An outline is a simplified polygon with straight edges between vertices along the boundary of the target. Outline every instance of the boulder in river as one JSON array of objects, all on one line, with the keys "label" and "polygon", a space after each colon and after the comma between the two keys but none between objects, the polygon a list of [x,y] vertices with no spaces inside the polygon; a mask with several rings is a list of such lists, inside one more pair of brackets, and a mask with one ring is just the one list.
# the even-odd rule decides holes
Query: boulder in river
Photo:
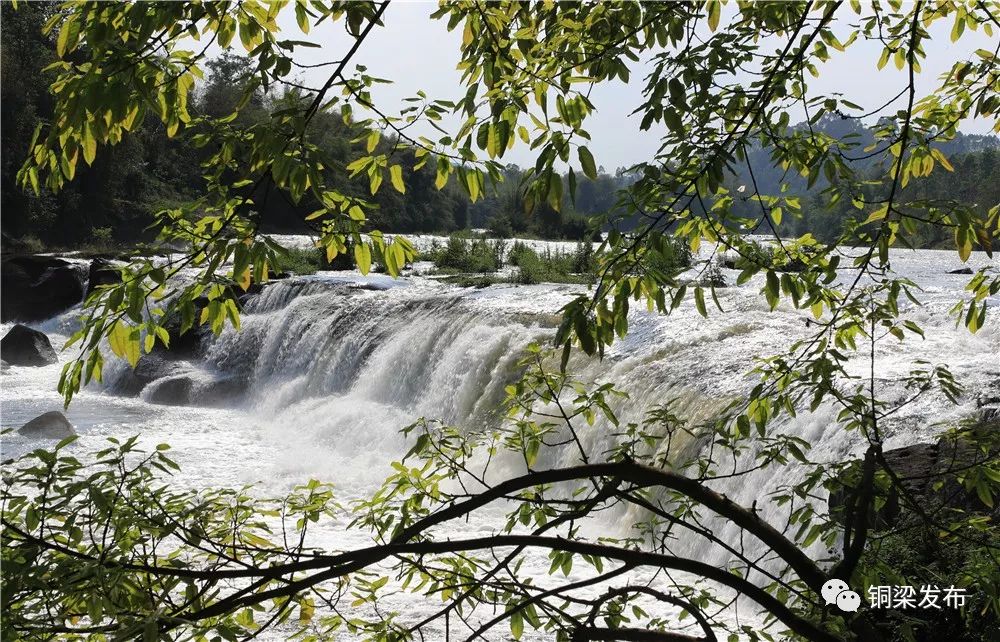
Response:
[{"label": "boulder in river", "polygon": [[224,407],[233,405],[239,402],[245,397],[247,384],[242,377],[229,377],[220,379],[215,379],[197,388],[196,393],[192,395],[192,403],[195,405],[211,407]]},{"label": "boulder in river", "polygon": [[150,384],[144,396],[149,403],[165,405],[186,405],[210,407],[224,407],[234,405],[245,397],[246,383],[239,377],[228,377],[220,379],[207,379],[204,374],[185,373],[156,381]]},{"label": "boulder in river", "polygon": [[[884,456],[886,462],[896,476],[900,479],[907,494],[917,500],[929,511],[935,511],[945,508],[987,514],[1000,515],[1000,505],[988,506],[973,492],[967,490],[958,480],[958,474],[968,466],[981,462],[983,456],[976,447],[962,439],[944,438],[936,443],[919,443],[885,451]],[[886,499],[885,503],[874,516],[873,524],[878,531],[897,525],[907,509],[898,491],[894,488]],[[830,511],[843,513],[847,506],[848,499],[853,493],[852,488],[846,487],[832,493],[829,498]],[[1000,426],[997,420],[987,417],[980,424],[980,430],[997,430]]]},{"label": "boulder in river", "polygon": [[0,341],[0,353],[5,362],[12,365],[27,366],[42,366],[57,363],[57,356],[47,336],[43,333],[18,323]]},{"label": "boulder in river", "polygon": [[17,431],[24,436],[51,439],[62,439],[76,434],[73,426],[61,411],[49,411],[28,422]]},{"label": "boulder in river", "polygon": [[149,392],[144,396],[149,403],[165,405],[189,405],[191,398],[191,393],[193,386],[193,381],[188,375],[181,376],[158,381],[149,386]]},{"label": "boulder in river", "polygon": [[957,269],[948,271],[947,274],[964,275],[969,275],[973,274],[973,270],[969,267],[965,267]]},{"label": "boulder in river", "polygon": [[191,369],[191,365],[187,362],[170,359],[164,352],[155,351],[149,354],[142,355],[135,368],[124,375],[115,385],[115,391],[120,394],[131,396],[137,396],[148,384],[159,379],[184,373]]},{"label": "boulder in river", "polygon": [[98,286],[115,284],[121,282],[121,274],[110,261],[102,258],[98,258],[91,261],[89,268],[86,296],[89,296]]},{"label": "boulder in river", "polygon": [[2,285],[0,289],[0,317],[4,321],[18,320],[25,321],[37,321],[49,318],[81,302],[85,292],[85,276],[81,267],[59,258],[39,255],[26,255],[5,259],[0,270]]},{"label": "boulder in river", "polygon": [[175,359],[194,358],[202,355],[207,338],[211,335],[211,331],[207,325],[202,325],[198,323],[201,312],[209,303],[206,296],[201,296],[193,301],[195,324],[182,333],[181,331],[182,323],[181,314],[176,311],[168,315],[160,324],[169,332],[170,340],[169,347],[165,347],[157,341],[153,354],[164,353]]}]

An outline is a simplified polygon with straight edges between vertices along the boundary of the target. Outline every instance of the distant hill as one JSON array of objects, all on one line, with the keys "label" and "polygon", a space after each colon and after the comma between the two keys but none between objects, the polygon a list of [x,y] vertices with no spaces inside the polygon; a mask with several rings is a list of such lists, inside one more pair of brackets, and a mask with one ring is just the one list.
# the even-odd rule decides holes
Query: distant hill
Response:
[{"label": "distant hill", "polygon": [[[850,154],[859,157],[868,155],[864,150],[876,142],[874,128],[865,126],[856,119],[844,118],[827,114],[812,126],[813,131],[822,133],[854,147]],[[798,175],[786,175],[780,167],[773,167],[771,158],[773,150],[757,146],[749,151],[748,158],[761,193],[778,194],[782,179],[789,183],[789,188],[795,193],[804,194],[808,192],[805,178]],[[1000,137],[993,135],[964,134],[959,132],[954,139],[932,144],[949,158],[967,154],[1000,149]],[[752,181],[745,163],[736,167],[733,182],[739,185],[750,185]],[[873,167],[886,159],[883,154],[855,161],[859,168]],[[808,131],[807,123],[800,123],[792,128],[802,131]],[[814,188],[827,186],[825,180],[821,176]]]}]

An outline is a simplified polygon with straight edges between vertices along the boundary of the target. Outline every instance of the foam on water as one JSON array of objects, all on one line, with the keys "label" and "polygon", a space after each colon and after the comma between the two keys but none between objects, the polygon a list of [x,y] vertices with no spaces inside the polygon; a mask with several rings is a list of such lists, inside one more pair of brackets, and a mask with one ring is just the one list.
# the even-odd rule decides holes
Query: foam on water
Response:
[{"label": "foam on water", "polygon": [[[196,386],[235,378],[246,390],[245,402],[222,408],[164,406],[147,403],[152,387],[137,398],[122,397],[98,386],[83,390],[66,413],[82,435],[73,448],[84,453],[99,448],[104,437],[140,435],[146,445],[169,441],[184,470],[176,482],[194,485],[232,485],[258,481],[262,494],[279,493],[312,477],[335,482],[346,500],[369,492],[409,446],[398,431],[423,415],[473,429],[496,422],[504,386],[519,375],[515,365],[527,343],[550,340],[560,309],[582,286],[497,286],[479,290],[449,286],[417,276],[399,280],[348,273],[328,273],[273,283],[248,304],[241,332],[226,330],[193,367]],[[755,381],[746,375],[756,359],[780,352],[810,333],[807,313],[783,305],[771,313],[761,297],[762,276],[742,286],[718,290],[721,307],[706,321],[687,303],[668,317],[633,310],[628,335],[611,347],[603,361],[574,358],[572,365],[578,378],[614,382],[631,396],[618,414],[623,422],[640,421],[651,406],[677,399],[676,411],[694,421],[708,420],[725,402],[745,394]],[[934,438],[940,422],[958,419],[975,411],[977,398],[1000,394],[1000,328],[995,319],[973,336],[946,314],[969,278],[945,273],[959,265],[952,252],[894,252],[894,268],[925,286],[923,307],[908,306],[902,313],[925,328],[927,338],[889,339],[878,344],[877,374],[883,394],[894,395],[893,381],[910,370],[915,359],[948,365],[970,394],[956,407],[931,394],[900,411],[885,427],[892,447]],[[61,364],[38,368],[7,367],[0,378],[3,427],[17,427],[38,414],[62,406],[55,388]],[[831,405],[772,427],[813,442],[812,458],[836,461],[860,452],[859,436],[836,429]],[[756,501],[764,518],[780,519],[779,510],[763,498],[794,479],[795,468],[716,484],[718,490],[747,505]],[[48,333],[57,349],[74,329],[74,311],[35,326]],[[469,535],[491,533],[501,516],[500,507],[455,528]],[[678,543],[678,551],[722,564],[726,555],[694,540]],[[599,424],[583,436],[595,453],[611,444],[608,428]],[[325,529],[340,547],[364,543],[364,534],[341,532],[335,523]],[[38,445],[12,434],[2,444],[5,459]],[[546,464],[575,464],[576,452],[570,448],[546,454]],[[612,533],[628,520],[601,516],[596,527]],[[868,371],[868,357],[862,354],[848,366],[858,376]],[[125,375],[122,364],[108,364],[108,382]],[[519,472],[513,461],[498,469],[501,475]],[[535,570],[544,577],[549,562],[541,558]],[[973,255],[973,269],[989,260],[982,255]],[[987,300],[994,316],[1000,300]],[[415,613],[434,606],[414,605]],[[723,534],[732,526],[716,524]]]}]

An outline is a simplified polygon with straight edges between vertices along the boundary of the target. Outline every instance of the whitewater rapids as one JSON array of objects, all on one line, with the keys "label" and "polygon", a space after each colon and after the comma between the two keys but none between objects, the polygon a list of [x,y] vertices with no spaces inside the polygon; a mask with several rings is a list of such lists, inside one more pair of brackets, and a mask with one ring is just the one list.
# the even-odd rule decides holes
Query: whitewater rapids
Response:
[{"label": "whitewater rapids", "polygon": [[[342,501],[369,494],[409,446],[398,430],[423,416],[472,429],[496,423],[504,387],[519,375],[515,364],[529,343],[551,341],[560,307],[586,286],[552,285],[461,288],[418,276],[397,279],[338,272],[288,279],[269,286],[248,304],[241,333],[228,329],[210,344],[204,357],[183,365],[193,382],[192,406],[166,406],[146,401],[166,380],[152,382],[138,397],[122,396],[116,386],[127,374],[122,363],[107,365],[106,384],[82,390],[66,413],[81,435],[71,449],[87,453],[102,448],[106,437],[138,436],[148,446],[167,441],[183,471],[175,482],[193,486],[256,484],[260,495],[277,495],[310,478],[333,482]],[[756,381],[746,375],[756,358],[777,354],[808,333],[808,313],[783,304],[770,313],[760,292],[762,276],[746,284],[718,290],[723,312],[713,310],[705,321],[688,302],[668,317],[633,311],[628,336],[611,347],[603,362],[578,358],[572,362],[577,379],[614,382],[631,396],[618,416],[624,421],[640,421],[650,406],[676,399],[676,410],[693,421],[705,420],[724,403],[745,394]],[[931,394],[905,408],[886,425],[888,448],[934,439],[943,424],[974,414],[980,405],[1000,400],[1000,299],[991,298],[988,324],[974,336],[947,314],[970,277],[947,273],[962,266],[953,252],[893,252],[893,269],[923,286],[923,307],[908,307],[903,314],[923,326],[927,338],[887,339],[877,349],[877,378],[885,391],[919,359],[948,366],[968,392],[957,406]],[[1,376],[0,407],[3,428],[15,428],[43,412],[62,408],[56,387],[61,366],[72,354],[62,353],[59,364],[38,368],[5,367]],[[830,461],[858,455],[861,438],[835,427],[835,410],[826,405],[773,427],[814,443],[812,458]],[[747,505],[790,481],[780,475],[716,486],[736,501]],[[57,349],[75,328],[77,309],[33,326],[47,333]],[[455,537],[493,533],[503,517],[500,506],[472,521],[456,525]],[[366,544],[365,533],[344,533],[334,523],[324,530],[338,548]],[[4,460],[39,446],[15,433],[3,437]],[[236,381],[241,394],[221,406],[208,397],[218,381]],[[726,555],[694,543],[679,543],[680,551],[722,564]],[[547,455],[548,465],[577,463],[570,448]],[[599,426],[584,436],[597,452],[610,438]],[[421,616],[439,605],[415,601],[399,605]],[[780,519],[776,506],[760,503],[762,517]],[[850,366],[862,374],[868,367],[867,355],[859,355]],[[609,519],[599,527],[617,535],[620,521]],[[991,260],[977,253],[969,263],[975,269]],[[549,563],[543,558],[532,571],[544,577]]]}]

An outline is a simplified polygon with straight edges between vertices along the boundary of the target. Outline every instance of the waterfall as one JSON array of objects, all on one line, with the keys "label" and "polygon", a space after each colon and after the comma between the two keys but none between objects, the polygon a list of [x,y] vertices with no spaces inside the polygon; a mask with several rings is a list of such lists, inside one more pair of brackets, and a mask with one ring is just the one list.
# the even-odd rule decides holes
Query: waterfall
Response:
[{"label": "waterfall", "polygon": [[[528,343],[550,341],[561,305],[572,295],[571,288],[552,286],[496,287],[479,290],[448,287],[423,279],[349,278],[341,275],[295,278],[273,283],[247,302],[241,331],[228,330],[209,343],[204,357],[148,385],[142,396],[152,399],[179,379],[188,379],[192,401],[207,404],[218,397],[221,383],[240,388],[238,405],[246,410],[251,430],[280,445],[272,451],[278,471],[305,474],[370,489],[409,447],[399,430],[422,416],[471,430],[497,425],[505,386],[520,376],[517,363]],[[711,421],[729,401],[743,397],[756,381],[748,374],[756,359],[781,352],[810,333],[807,313],[783,305],[772,313],[758,293],[761,285],[756,279],[743,286],[718,291],[723,312],[715,311],[707,321],[686,305],[668,317],[642,311],[631,312],[629,333],[609,349],[603,361],[575,355],[569,368],[580,381],[611,382],[630,396],[615,410],[623,423],[641,422],[651,407],[671,401],[674,412],[693,424]],[[973,335],[955,325],[946,312],[961,288],[960,279],[940,276],[932,282],[925,307],[906,309],[903,314],[924,326],[928,339],[889,340],[879,345],[877,374],[881,395],[903,394],[894,381],[910,370],[915,359],[947,364],[972,393],[956,407],[933,395],[906,407],[885,426],[889,448],[930,439],[940,430],[934,423],[964,417],[976,410],[976,394],[999,387],[1000,365],[994,360],[1000,336],[996,323]],[[819,461],[834,461],[858,455],[863,446],[860,436],[837,428],[835,407],[829,405],[774,422],[769,429],[797,436],[814,444],[810,456]],[[767,498],[779,488],[795,482],[801,469],[791,466],[713,483],[713,487],[743,505],[754,505],[771,523],[782,524],[786,513]],[[598,456],[614,443],[611,426],[600,422],[582,432],[584,445]],[[575,446],[544,451],[539,467],[578,464]],[[695,538],[678,544],[678,551],[722,564],[725,552],[709,550]],[[739,536],[732,524],[709,521],[725,539]],[[603,528],[613,531],[632,520],[602,515]],[[868,366],[867,356],[859,355],[847,366],[862,375]],[[520,462],[499,463],[497,474],[521,473]],[[752,447],[739,464],[750,467],[755,453]],[[932,262],[915,263],[926,274]]]}]

